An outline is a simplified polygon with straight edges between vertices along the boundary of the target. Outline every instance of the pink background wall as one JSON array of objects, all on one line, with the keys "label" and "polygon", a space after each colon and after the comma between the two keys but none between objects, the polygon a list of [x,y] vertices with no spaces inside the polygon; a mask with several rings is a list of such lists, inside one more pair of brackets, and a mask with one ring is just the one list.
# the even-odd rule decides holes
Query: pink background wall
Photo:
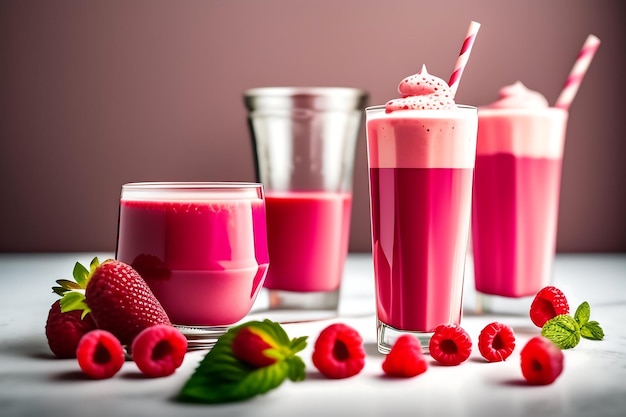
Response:
[{"label": "pink background wall", "polygon": [[[457,96],[458,102],[477,105],[495,100],[499,87],[518,80],[544,93],[553,104],[586,36],[592,32],[603,41],[571,109],[564,165],[558,240],[559,251],[626,251],[626,140],[624,133],[625,7],[623,1],[545,0],[507,1],[334,0],[200,1],[118,0],[64,1],[2,0],[0,8],[0,251],[111,251],[115,248],[118,196],[123,182],[153,180],[254,180],[252,157],[241,94],[246,88],[269,85],[320,85],[360,87],[371,92],[370,104],[380,104],[395,96],[398,81],[427,64],[430,73],[448,78],[470,19],[483,24]],[[351,251],[370,251],[370,238],[365,137],[362,132],[357,152]]]}]

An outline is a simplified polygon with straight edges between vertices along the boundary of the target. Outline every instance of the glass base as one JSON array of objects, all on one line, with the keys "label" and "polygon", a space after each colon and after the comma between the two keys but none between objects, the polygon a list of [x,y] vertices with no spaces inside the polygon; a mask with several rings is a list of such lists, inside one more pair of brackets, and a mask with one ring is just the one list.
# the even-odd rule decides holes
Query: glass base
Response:
[{"label": "glass base", "polygon": [[215,344],[220,336],[226,333],[231,326],[190,326],[173,324],[187,339],[188,343],[188,351],[211,349]]},{"label": "glass base", "polygon": [[429,353],[429,343],[433,333],[431,332],[422,332],[402,330],[397,329],[386,324],[377,319],[377,347],[379,352],[383,354],[388,354],[395,343],[400,336],[407,334],[411,335],[417,338],[421,345],[423,353]]},{"label": "glass base", "polygon": [[518,316],[527,315],[529,314],[530,306],[535,296],[515,297],[506,297],[476,292],[476,303],[475,312],[478,314],[496,314]]},{"label": "glass base", "polygon": [[276,321],[283,323],[321,320],[333,318],[338,316],[338,311],[340,294],[339,290],[327,292],[297,292],[268,289],[269,304],[267,312]]}]

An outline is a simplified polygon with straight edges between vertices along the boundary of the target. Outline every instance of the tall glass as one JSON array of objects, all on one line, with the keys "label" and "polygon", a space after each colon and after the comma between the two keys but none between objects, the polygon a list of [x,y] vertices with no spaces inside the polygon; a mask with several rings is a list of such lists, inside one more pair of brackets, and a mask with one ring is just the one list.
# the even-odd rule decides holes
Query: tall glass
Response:
[{"label": "tall glass", "polygon": [[473,201],[472,238],[475,288],[479,294],[478,307],[481,311],[508,312],[527,312],[531,297],[550,282],[555,251],[562,163],[568,111],[557,108],[520,109],[502,108],[479,108],[479,125]]},{"label": "tall glass", "polygon": [[180,328],[190,339],[190,347],[211,343],[231,325],[244,318],[250,311],[266,276],[269,261],[268,256],[263,185],[256,183],[172,182],[126,183],[121,192],[116,258],[134,267],[144,279],[164,308],[172,323]]},{"label": "tall glass", "polygon": [[372,247],[375,274],[378,351],[387,353],[400,335],[407,333],[416,335],[426,350],[434,328],[441,324],[461,324],[464,271],[469,234],[472,187],[475,158],[477,125],[477,112],[475,107],[459,106],[452,110],[405,110],[386,113],[384,105],[366,108],[366,121],[371,205]]},{"label": "tall glass", "polygon": [[348,251],[352,201],[353,170],[356,144],[363,110],[367,94],[359,89],[332,87],[269,87],[246,90],[244,97],[255,154],[257,174],[266,191],[267,217],[269,252],[271,261],[265,285],[269,292],[270,309],[307,310],[336,314],[345,261]]}]

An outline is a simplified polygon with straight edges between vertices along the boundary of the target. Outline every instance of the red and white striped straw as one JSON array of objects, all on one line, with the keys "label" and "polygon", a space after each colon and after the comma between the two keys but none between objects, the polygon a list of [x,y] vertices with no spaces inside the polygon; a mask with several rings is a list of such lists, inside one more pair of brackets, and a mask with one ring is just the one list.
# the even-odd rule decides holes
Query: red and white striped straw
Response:
[{"label": "red and white striped straw", "polygon": [[468,60],[478,31],[481,25],[477,22],[471,21],[459,55],[456,62],[454,70],[449,80],[448,84],[454,97],[458,88],[460,80]]},{"label": "red and white striped straw", "polygon": [[590,64],[600,44],[600,40],[595,35],[589,35],[586,40],[565,83],[562,90],[556,102],[555,107],[567,110],[573,101]]}]

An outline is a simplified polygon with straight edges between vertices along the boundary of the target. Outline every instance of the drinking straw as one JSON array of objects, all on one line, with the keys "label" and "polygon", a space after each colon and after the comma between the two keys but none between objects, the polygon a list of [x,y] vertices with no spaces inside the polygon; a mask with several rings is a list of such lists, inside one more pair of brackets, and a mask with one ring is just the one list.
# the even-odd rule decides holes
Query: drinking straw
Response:
[{"label": "drinking straw", "polygon": [[455,65],[455,68],[449,80],[448,84],[454,97],[458,88],[459,82],[466,66],[478,31],[481,25],[477,22],[471,21],[460,52]]},{"label": "drinking straw", "polygon": [[589,66],[600,44],[600,41],[595,35],[589,34],[580,52],[570,73],[556,102],[555,107],[568,110],[577,92]]}]

